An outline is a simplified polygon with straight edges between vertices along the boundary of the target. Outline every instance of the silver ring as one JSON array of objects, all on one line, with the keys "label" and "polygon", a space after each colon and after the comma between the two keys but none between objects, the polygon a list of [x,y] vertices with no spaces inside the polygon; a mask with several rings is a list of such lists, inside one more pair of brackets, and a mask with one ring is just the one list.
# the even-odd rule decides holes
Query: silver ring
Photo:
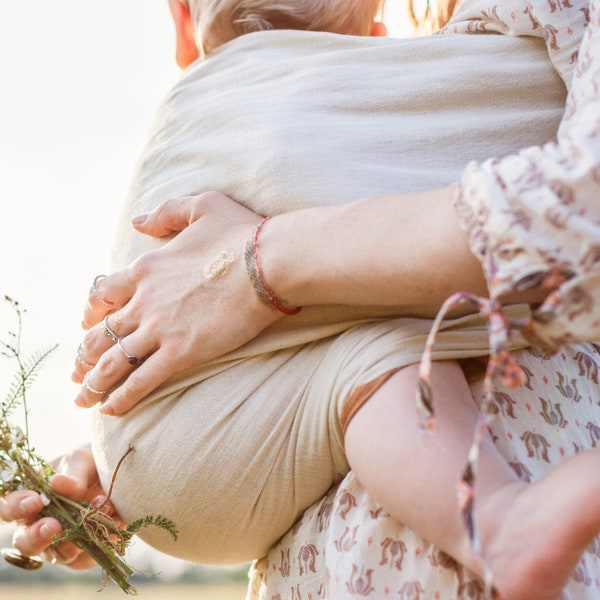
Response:
[{"label": "silver ring", "polygon": [[5,560],[7,562],[13,566],[28,570],[37,570],[43,566],[43,561],[37,557],[29,557],[22,555],[19,551],[14,548],[1,548],[0,553]]},{"label": "silver ring", "polygon": [[139,360],[136,356],[129,354],[124,348],[122,344],[122,338],[118,338],[117,341],[117,345],[118,347],[127,359],[129,363],[129,364],[134,365],[138,364]]},{"label": "silver ring", "polygon": [[113,303],[105,300],[99,293],[97,289],[97,284],[99,280],[106,277],[106,276],[102,274],[95,276],[95,277],[92,284],[92,288],[91,289],[93,294],[103,305],[108,306],[112,306]]},{"label": "silver ring", "polygon": [[111,329],[108,323],[108,319],[109,315],[106,315],[103,321],[103,333],[110,339],[114,342],[118,342],[118,337],[116,333]]},{"label": "silver ring", "polygon": [[108,390],[99,390],[90,385],[88,380],[90,375],[91,371],[88,371],[85,375],[82,382],[82,385],[90,392],[97,395],[104,395],[108,393]]},{"label": "silver ring", "polygon": [[60,553],[60,551],[54,546],[50,546],[44,551],[51,559],[51,563],[54,565],[61,564],[65,565],[71,563],[77,557],[66,557]]},{"label": "silver ring", "polygon": [[80,343],[77,349],[76,357],[79,362],[86,367],[91,368],[95,367],[94,366],[94,365],[85,360],[82,356],[82,344]]}]

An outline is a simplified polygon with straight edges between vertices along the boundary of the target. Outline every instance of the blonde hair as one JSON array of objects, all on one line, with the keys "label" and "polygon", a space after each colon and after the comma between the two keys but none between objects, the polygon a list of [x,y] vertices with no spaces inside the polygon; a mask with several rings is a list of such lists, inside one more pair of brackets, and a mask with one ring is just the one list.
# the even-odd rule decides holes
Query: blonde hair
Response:
[{"label": "blonde hair", "polygon": [[354,35],[369,35],[373,21],[385,0],[198,0],[188,0],[196,28],[196,38],[198,46],[203,54],[207,54],[223,43],[246,33],[271,29],[291,29],[327,32]]}]

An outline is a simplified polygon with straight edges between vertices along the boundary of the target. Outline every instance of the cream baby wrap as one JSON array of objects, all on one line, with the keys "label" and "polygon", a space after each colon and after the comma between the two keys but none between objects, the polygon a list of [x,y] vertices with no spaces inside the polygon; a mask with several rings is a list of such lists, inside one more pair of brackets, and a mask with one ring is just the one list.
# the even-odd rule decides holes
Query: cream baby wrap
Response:
[{"label": "cream baby wrap", "polygon": [[[469,160],[501,154],[554,138],[564,104],[565,88],[550,64],[542,39],[501,36],[446,36],[406,40],[349,37],[320,33],[273,31],[246,35],[233,41],[187,71],[162,104],[130,190],[115,248],[115,268],[162,243],[132,232],[129,217],[149,210],[167,198],[216,188],[262,214],[273,214],[304,207],[345,202],[372,195],[422,190],[456,181]],[[307,309],[276,324],[256,340],[228,356],[172,380],[122,418],[96,418],[94,449],[102,482],[106,485],[116,463],[131,442],[137,450],[127,458],[117,478],[112,498],[126,521],[148,514],[161,514],[174,520],[182,533],[177,543],[155,528],[144,531],[142,537],[160,550],[199,563],[234,563],[264,555],[272,544],[291,527],[299,515],[347,473],[340,416],[351,391],[396,368],[419,361],[430,322],[418,319],[395,319],[397,308],[332,306]],[[476,316],[447,323],[436,347],[437,358],[485,355],[489,344],[484,321]]]}]

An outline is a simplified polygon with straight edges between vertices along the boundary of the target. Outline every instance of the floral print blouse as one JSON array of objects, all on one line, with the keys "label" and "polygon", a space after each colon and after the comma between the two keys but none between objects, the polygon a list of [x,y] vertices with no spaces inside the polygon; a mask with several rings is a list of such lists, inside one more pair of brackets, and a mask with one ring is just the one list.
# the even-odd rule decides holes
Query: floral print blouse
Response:
[{"label": "floral print blouse", "polygon": [[[597,1],[565,0],[545,0],[523,3],[523,9],[515,12],[515,2],[500,3],[484,10],[484,2],[468,3],[468,9],[457,14],[459,22],[446,28],[455,32],[497,31],[505,34],[528,33],[545,37],[550,57],[569,90],[566,110],[555,142],[541,147],[530,147],[515,155],[469,164],[455,192],[456,209],[469,236],[472,251],[482,264],[488,280],[491,298],[500,299],[509,291],[537,288],[555,289],[523,329],[523,334],[535,345],[550,353],[566,343],[600,340],[600,9]],[[577,48],[585,27],[585,31],[579,52]]]},{"label": "floral print blouse", "polygon": [[[510,381],[510,367],[491,389],[483,380],[471,386],[475,398],[479,397],[498,417],[489,424],[496,445],[522,481],[534,481],[570,455],[600,445],[600,427],[592,417],[599,395],[600,346],[596,345],[600,338],[600,0],[501,0],[467,0],[439,35],[464,34],[530,35],[544,38],[553,64],[568,88],[568,102],[556,141],[512,155],[470,164],[455,187],[455,205],[475,256],[482,262],[489,286],[490,299],[472,299],[502,326],[501,299],[509,291],[540,287],[552,291],[528,321],[513,323],[532,343],[532,349],[518,351],[508,362],[520,371],[519,386]],[[408,528],[393,520],[369,495],[351,473],[320,502],[308,509],[298,523],[266,556],[251,567],[247,600],[293,600],[325,598],[475,599],[488,597],[484,583]],[[600,597],[600,541],[596,540],[583,556],[563,594],[563,599],[590,600]],[[500,336],[490,342],[500,352],[509,322]]]}]

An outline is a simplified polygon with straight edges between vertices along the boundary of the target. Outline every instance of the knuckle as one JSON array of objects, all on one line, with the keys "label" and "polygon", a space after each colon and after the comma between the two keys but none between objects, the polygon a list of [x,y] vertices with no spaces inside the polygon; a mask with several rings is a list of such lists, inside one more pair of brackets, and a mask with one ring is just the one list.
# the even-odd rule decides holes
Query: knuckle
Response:
[{"label": "knuckle", "polygon": [[166,200],[159,204],[157,208],[152,213],[159,219],[169,216],[173,211],[178,212],[186,206],[190,199],[196,196],[193,194],[187,194],[179,196],[173,197]]},{"label": "knuckle", "polygon": [[220,203],[223,197],[223,194],[217,191],[211,190],[203,193],[196,197],[196,203],[200,209],[210,207]]},{"label": "knuckle", "polygon": [[152,271],[158,259],[158,255],[156,251],[149,251],[138,257],[132,264],[129,269],[129,277],[134,283],[138,283],[144,279],[150,271]]},{"label": "knuckle", "polygon": [[103,334],[100,331],[90,330],[90,337],[86,339],[85,344],[84,342],[85,351],[82,351],[82,358],[91,364],[95,363],[104,350],[105,343]]},{"label": "knuckle", "polygon": [[170,338],[161,344],[161,352],[164,358],[170,362],[179,362],[186,357],[186,353],[189,349],[187,345],[186,336],[175,333]]},{"label": "knuckle", "polygon": [[[157,314],[157,310],[144,315],[144,321],[143,328],[140,332],[148,342],[157,338],[160,339],[165,333],[165,321]],[[169,336],[171,336],[171,331],[169,331]]]},{"label": "knuckle", "polygon": [[118,372],[118,364],[115,355],[111,352],[107,352],[101,357],[96,366],[94,370],[101,378],[106,379],[112,379]]},{"label": "knuckle", "polygon": [[93,360],[102,350],[104,335],[102,332],[100,325],[89,330],[84,336],[82,344],[82,356],[89,362],[93,362]]},{"label": "knuckle", "polygon": [[159,219],[163,217],[163,214],[168,210],[169,204],[173,201],[169,200],[166,200],[162,202],[157,206],[155,208],[152,212],[152,216]]}]

